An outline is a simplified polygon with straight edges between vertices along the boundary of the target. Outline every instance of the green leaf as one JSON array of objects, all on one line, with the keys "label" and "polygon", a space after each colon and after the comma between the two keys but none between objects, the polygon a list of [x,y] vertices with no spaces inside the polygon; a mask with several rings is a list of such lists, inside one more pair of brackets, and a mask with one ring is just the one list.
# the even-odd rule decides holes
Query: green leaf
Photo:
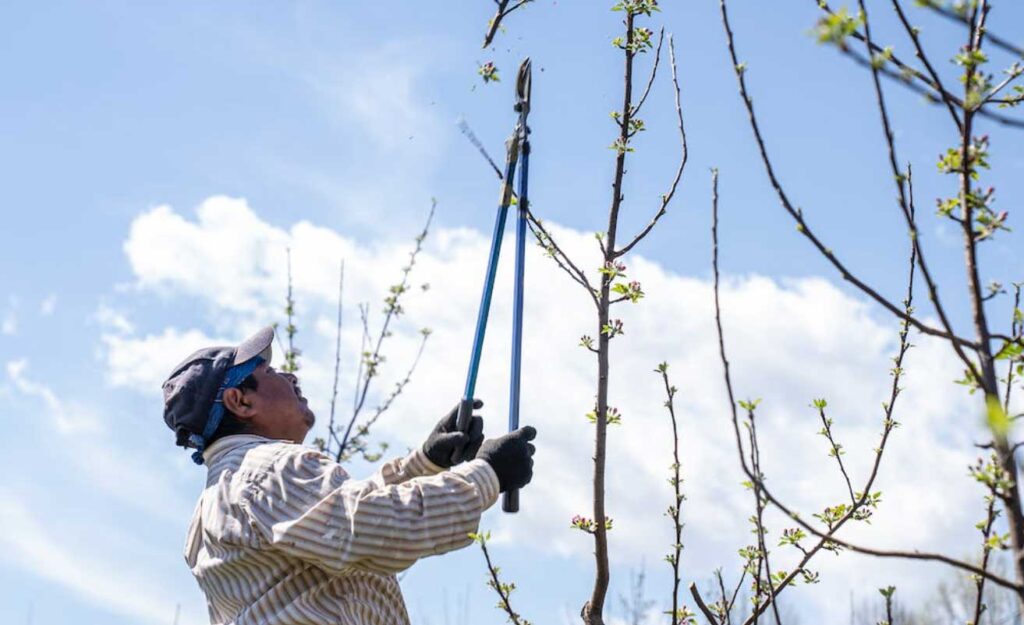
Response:
[{"label": "green leaf", "polygon": [[1011,422],[1008,415],[1004,410],[998,398],[994,396],[986,395],[987,424],[991,431],[998,437],[1005,437],[1009,431]]}]

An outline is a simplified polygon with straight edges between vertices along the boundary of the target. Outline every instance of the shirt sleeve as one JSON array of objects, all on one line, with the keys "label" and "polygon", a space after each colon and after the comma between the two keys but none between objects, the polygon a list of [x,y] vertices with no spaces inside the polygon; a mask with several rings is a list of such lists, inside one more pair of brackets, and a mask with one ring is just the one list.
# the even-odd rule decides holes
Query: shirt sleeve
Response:
[{"label": "shirt sleeve", "polygon": [[386,463],[369,479],[382,487],[392,485],[399,484],[414,478],[435,475],[443,471],[443,468],[433,463],[419,447],[404,457],[395,459]]},{"label": "shirt sleeve", "polygon": [[481,514],[496,501],[499,487],[494,470],[483,460],[474,460],[435,475],[412,475],[431,467],[415,464],[415,453],[389,463],[368,480],[352,480],[340,465],[318,452],[303,448],[288,448],[274,458],[266,470],[254,473],[245,497],[250,524],[271,547],[337,574],[353,568],[384,573],[396,573],[407,568],[420,558],[461,548],[470,543],[469,533],[477,531]]}]

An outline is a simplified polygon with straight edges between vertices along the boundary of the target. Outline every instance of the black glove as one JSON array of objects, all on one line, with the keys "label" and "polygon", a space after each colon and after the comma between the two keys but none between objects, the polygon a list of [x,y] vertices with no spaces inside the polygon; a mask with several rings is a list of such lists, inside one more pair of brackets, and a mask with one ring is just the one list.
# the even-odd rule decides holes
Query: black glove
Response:
[{"label": "black glove", "polygon": [[[435,427],[427,439],[422,448],[429,460],[438,466],[446,469],[458,463],[453,461],[453,457],[468,459],[474,458],[484,439],[483,430],[483,419],[479,416],[472,416],[467,432],[458,431],[456,425],[459,407],[458,403]],[[483,401],[476,399],[473,404],[474,410],[483,407]]]},{"label": "black glove", "polygon": [[495,472],[498,478],[501,492],[518,489],[528,484],[532,480],[533,464],[532,457],[535,451],[535,446],[527,441],[533,440],[536,435],[536,429],[530,426],[526,426],[500,437],[484,441],[475,458],[487,461]]}]

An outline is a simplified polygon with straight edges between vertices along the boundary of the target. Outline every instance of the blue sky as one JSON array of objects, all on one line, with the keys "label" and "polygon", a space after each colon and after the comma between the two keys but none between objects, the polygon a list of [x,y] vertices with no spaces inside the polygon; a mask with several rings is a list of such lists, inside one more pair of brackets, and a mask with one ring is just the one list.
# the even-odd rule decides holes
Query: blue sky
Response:
[{"label": "blue sky", "polygon": [[[435,286],[416,295],[395,340],[393,378],[413,349],[418,325],[436,328],[417,378],[380,433],[398,448],[414,444],[458,397],[498,186],[486,165],[456,127],[465,118],[496,157],[512,124],[511,80],[522,56],[534,58],[532,197],[535,211],[556,225],[572,249],[584,250],[605,221],[613,165],[611,112],[621,100],[621,60],[608,41],[619,33],[619,17],[605,2],[541,0],[512,15],[490,51],[478,47],[492,5],[297,2],[133,4],[101,1],[24,3],[0,8],[2,212],[0,318],[0,411],[9,434],[1,444],[7,547],[18,555],[0,562],[0,621],[18,623],[169,623],[179,602],[184,623],[202,623],[203,601],[180,558],[184,528],[202,480],[160,422],[159,376],[203,340],[237,340],[254,327],[280,319],[284,293],[284,248],[293,247],[305,372],[323,418],[334,346],[330,324],[337,259],[346,258],[349,321],[358,301],[380,302],[434,196],[438,218],[416,278]],[[650,428],[665,425],[649,366],[666,358],[679,370],[690,428],[687,579],[705,580],[718,565],[734,570],[746,509],[728,439],[708,316],[710,166],[721,169],[722,261],[732,299],[738,378],[773,408],[779,479],[800,503],[827,496],[787,459],[818,443],[804,406],[822,391],[846,400],[852,439],[869,451],[896,325],[841,282],[797,234],[767,185],[735,86],[714,1],[665,4],[655,21],[675,36],[690,157],[677,202],[639,251],[635,266],[650,295],[627,319],[618,389],[628,420],[614,446],[622,523],[613,592],[625,592],[629,571],[647,563],[650,594],[661,602],[665,586],[660,512],[669,499],[645,444]],[[894,300],[903,297],[906,245],[867,74],[808,35],[818,15],[814,2],[777,4],[736,1],[730,5],[739,48],[770,150],[789,193],[848,264]],[[589,544],[566,527],[572,510],[584,512],[592,364],[571,347],[592,325],[584,299],[539,255],[531,257],[527,325],[528,364],[547,374],[534,382],[524,406],[551,443],[520,518],[489,512],[483,525],[496,533],[495,555],[518,584],[521,609],[537,622],[555,622],[577,612],[588,591]],[[947,382],[958,373],[939,348],[922,341],[919,385],[908,382],[907,432],[887,486],[906,495],[868,538],[896,541],[910,509],[946,514],[950,525],[909,533],[938,548],[960,551],[977,511],[956,512],[953,498],[924,495],[907,465],[924,456],[961,481],[969,457],[974,405]],[[887,85],[901,158],[912,161],[928,257],[956,322],[967,329],[960,241],[931,213],[935,197],[953,189],[933,163],[954,138],[943,110]],[[500,623],[473,549],[421,562],[403,580],[414,621],[439,624],[468,592],[472,622]],[[623,228],[628,233],[648,221],[679,154],[666,64],[645,109],[647,126],[629,170]],[[1010,216],[1024,193],[1024,150],[1019,133],[981,126],[993,134],[991,183]],[[870,562],[850,558],[828,569],[819,597],[833,598],[905,579],[914,568],[893,565],[891,576],[875,580]],[[507,314],[498,310],[481,384],[499,432],[503,419]],[[1008,283],[1024,276],[1021,252],[1010,234],[985,245],[986,277]],[[913,13],[944,72],[955,27],[917,11]],[[991,30],[1021,41],[1024,8],[1003,2],[992,13]],[[876,37],[911,58],[885,3],[872,3]],[[810,592],[793,601],[806,615],[828,614],[829,604]],[[503,81],[484,85],[475,71],[486,60],[497,63]],[[348,321],[346,345],[355,348],[356,323]],[[928,584],[907,581],[909,591],[925,596]],[[631,478],[649,484],[630,497]]]}]

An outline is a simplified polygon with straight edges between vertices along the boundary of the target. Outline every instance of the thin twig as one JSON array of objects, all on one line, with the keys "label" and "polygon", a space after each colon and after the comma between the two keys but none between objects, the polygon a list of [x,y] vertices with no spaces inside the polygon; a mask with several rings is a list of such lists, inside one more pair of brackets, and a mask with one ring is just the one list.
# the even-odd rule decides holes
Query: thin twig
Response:
[{"label": "thin twig", "polygon": [[[900,73],[894,72],[882,65],[879,69],[883,74],[924,96],[932,103],[943,106],[945,98],[952,102],[959,108],[964,108],[964,102],[956,95],[943,89],[922,72],[903,61],[889,49],[871,43],[868,56],[880,55],[899,69]],[[976,110],[979,114],[1001,124],[1020,128],[1024,127],[1024,120],[1006,116],[983,107]],[[870,67],[872,61],[854,52],[849,46],[840,46],[839,51],[865,67]],[[813,0],[823,11],[831,15],[836,14],[824,0]],[[866,43],[864,34],[856,30],[849,36]]]},{"label": "thin twig", "polygon": [[538,243],[558,265],[565,272],[576,282],[586,290],[594,303],[598,304],[597,295],[587,276],[571,259],[558,244],[540,220],[535,217],[528,209],[528,224]]},{"label": "thin twig", "polygon": [[[1019,338],[1024,331],[1024,320],[1018,322],[1018,311],[1020,311],[1021,291],[1022,283],[1016,283],[1014,286],[1014,303],[1013,310],[1011,314],[1011,334]],[[1008,368],[1003,406],[1004,412],[1009,415],[1011,394],[1016,363],[1014,358],[1008,359]]]},{"label": "thin twig", "polygon": [[[944,99],[948,99],[958,107],[963,108],[963,101],[953,93],[943,90],[941,85],[937,85],[927,76],[919,70],[903,61],[889,49],[884,48],[871,42],[868,57],[861,55],[848,46],[838,46],[839,51],[846,56],[865,68],[877,67],[881,74],[925,97],[928,102],[938,105],[944,105]],[[992,111],[985,107],[978,109],[979,114],[1001,124],[1018,128],[1024,128],[1024,121]],[[884,64],[873,64],[870,59],[873,55],[878,55],[898,68],[899,72],[892,71]],[[834,10],[823,0],[813,0],[827,14],[834,15]],[[849,36],[866,43],[865,35],[856,29]]]},{"label": "thin twig", "polygon": [[[930,299],[946,332],[955,336],[955,332],[938,295],[938,288],[928,268],[923,252],[919,235],[907,192],[907,187],[912,188],[912,173],[909,163],[906,176],[900,169],[896,153],[895,141],[877,67],[871,64],[873,84],[887,147],[888,160],[897,188],[900,208],[908,227],[917,262],[928,289]],[[864,19],[864,40],[869,51],[872,44],[870,24],[864,0],[859,0],[860,9]],[[966,368],[974,374],[978,373],[973,362],[955,341],[951,341],[951,346]]]},{"label": "thin twig", "polygon": [[746,578],[747,572],[745,568],[741,572],[741,574],[732,592],[727,608],[726,617],[731,622],[731,610],[735,605],[741,589]]},{"label": "thin twig", "polygon": [[[987,510],[986,519],[984,525],[981,529],[983,538],[983,553],[981,565],[982,569],[987,569],[992,549],[989,543],[989,538],[991,534],[996,517],[998,513],[995,507],[996,498],[994,490],[987,498]],[[980,621],[982,615],[986,608],[983,601],[984,593],[985,577],[978,577],[976,580],[976,591],[977,591],[974,614],[974,619],[970,622],[974,625],[981,625]]]},{"label": "thin twig", "polygon": [[330,453],[330,447],[332,443],[340,446],[341,442],[337,435],[335,426],[336,412],[336,404],[338,393],[338,386],[340,374],[341,350],[341,338],[343,315],[343,295],[345,262],[343,258],[340,263],[339,289],[338,293],[336,345],[336,351],[332,393],[330,407],[330,414],[328,424],[329,441],[328,446],[328,453]]},{"label": "thin twig", "polygon": [[655,79],[660,62],[661,50],[664,38],[664,26],[659,31],[659,37],[654,58],[654,62],[652,68],[646,87],[638,103],[634,108],[633,115],[638,115],[640,112],[650,92]]},{"label": "thin twig", "polygon": [[964,122],[956,110],[955,105],[948,96],[948,92],[945,88],[938,74],[925,53],[918,34],[918,29],[910,24],[898,0],[892,0],[892,5],[914,46],[917,57],[924,66],[958,129],[962,132],[964,128]]},{"label": "thin twig", "polygon": [[[963,16],[937,2],[923,2],[922,5],[932,10],[946,18],[965,26],[970,27],[970,22]],[[1024,57],[1024,47],[1019,46],[1009,41],[990,32],[986,31],[985,36],[992,44],[1017,57]]]},{"label": "thin twig", "polygon": [[365,302],[358,305],[362,328],[362,332],[359,363],[358,363],[353,395],[353,403],[352,410],[355,411],[358,404],[359,398],[358,388],[362,380],[364,361],[363,354],[367,353],[367,349],[370,341],[369,318],[369,303]]},{"label": "thin twig", "polygon": [[489,532],[485,534],[479,534],[473,535],[480,546],[485,558],[487,568],[491,578],[487,584],[499,595],[499,600],[498,607],[505,611],[513,625],[530,625],[528,621],[524,619],[511,607],[510,600],[510,593],[515,588],[515,584],[508,584],[501,582],[498,575],[499,569],[493,565],[486,543],[489,536]]},{"label": "thin twig", "polygon": [[1008,76],[990,89],[988,94],[985,98],[984,103],[1012,104],[1019,101],[1020,96],[1003,99],[997,99],[996,96],[1004,89],[1021,76],[1022,72],[1017,64],[1016,69],[1008,70]]},{"label": "thin twig", "polygon": [[286,251],[287,257],[287,285],[286,306],[285,310],[287,318],[287,324],[285,329],[287,340],[287,348],[284,354],[285,363],[281,367],[282,371],[289,373],[294,373],[298,371],[299,367],[297,359],[298,353],[294,346],[294,337],[297,333],[297,329],[294,323],[295,305],[293,297],[293,284],[292,275],[291,252],[289,247]]},{"label": "thin twig", "polygon": [[499,180],[504,180],[504,175],[500,168],[489,154],[483,144],[464,119],[460,119],[457,125],[465,137],[476,147],[478,151],[486,160],[496,174]]},{"label": "thin twig", "polygon": [[[771,605],[775,619],[776,625],[781,625],[777,601],[774,600],[777,594],[777,590],[774,586],[769,554],[765,541],[766,530],[764,526],[763,517],[765,503],[762,497],[763,474],[760,468],[760,451],[757,436],[754,409],[749,409],[748,414],[748,419],[750,439],[750,451],[751,463],[754,473],[762,477],[754,485],[756,516],[756,526],[759,552],[758,571],[763,564],[765,571],[765,580],[768,590],[768,600]],[[755,578],[755,610],[752,616],[754,625],[757,625],[760,603],[760,577]]]},{"label": "thin twig", "polygon": [[[944,555],[914,551],[895,551],[871,549],[837,539],[834,534],[852,515],[852,511],[825,532],[821,531],[802,520],[800,516],[779,501],[764,485],[762,478],[747,465],[739,429],[739,424],[728,359],[725,348],[721,317],[719,286],[717,223],[713,223],[713,265],[715,316],[720,355],[724,370],[725,384],[729,401],[737,447],[744,472],[770,502],[808,531],[822,539],[818,547],[808,553],[812,556],[822,544],[832,544],[870,555],[944,562],[955,567],[985,576],[995,583],[1019,592],[1023,587],[1014,582],[965,562],[959,561]],[[908,345],[906,341],[906,324],[901,333],[901,349],[894,372],[892,399],[886,406],[886,417],[882,441],[876,451],[876,458],[865,488],[858,503],[863,504],[869,496],[870,488],[875,479],[888,436],[895,424],[891,417],[891,411],[899,391],[898,378],[902,370],[901,361]],[[723,20],[729,41],[732,58],[736,60],[726,12],[725,0],[721,1]],[[911,250],[911,279],[906,304],[907,310],[911,309],[912,280],[915,248]],[[779,591],[792,579],[800,568],[797,568],[779,587]],[[912,318],[908,313],[901,316],[906,323]],[[753,614],[749,622],[757,616]],[[740,79],[742,84],[742,74],[740,70]]]},{"label": "thin twig", "polygon": [[409,275],[421,250],[434,216],[437,204],[436,200],[432,200],[431,207],[425,224],[421,232],[415,239],[415,245],[413,250],[410,254],[408,263],[402,270],[402,278],[400,283],[392,287],[390,294],[385,300],[386,306],[384,313],[384,320],[373,351],[368,356],[365,351],[361,356],[365,363],[366,368],[362,379],[362,388],[357,390],[355,406],[347,426],[338,451],[336,457],[341,458],[344,454],[353,428],[365,403],[371,382],[377,375],[377,368],[382,361],[381,350],[385,339],[391,335],[390,329],[390,322],[404,311],[399,302],[401,295],[407,291]]},{"label": "thin twig", "polygon": [[671,607],[674,623],[679,613],[680,557],[683,546],[681,536],[682,531],[681,514],[681,505],[684,498],[681,488],[678,424],[674,408],[674,399],[677,389],[670,382],[667,374],[668,364],[662,362],[656,370],[661,375],[666,396],[665,406],[669,413],[672,427],[673,445],[673,463],[671,467],[674,476],[670,479],[674,492],[673,504],[669,507],[667,514],[672,520],[675,540],[671,554],[666,558],[672,567],[673,573],[673,582],[671,598]]},{"label": "thin twig", "polygon": [[503,19],[516,10],[526,4],[532,2],[532,0],[518,0],[513,6],[508,7],[510,0],[495,0],[498,7],[494,17],[490,21],[485,37],[482,48],[486,48],[490,46],[498,30]]},{"label": "thin twig", "polygon": [[724,582],[721,569],[720,568],[715,571],[721,594],[722,615],[725,620],[725,625],[731,625],[731,607]]},{"label": "thin twig", "polygon": [[628,244],[611,254],[613,258],[620,257],[628,252],[638,243],[647,236],[667,210],[669,204],[673,198],[680,181],[688,159],[688,153],[686,136],[681,105],[680,87],[678,81],[673,35],[669,35],[669,48],[673,82],[675,93],[675,102],[681,146],[681,158],[668,192],[661,196],[661,203],[657,212],[650,221]]},{"label": "thin twig", "polygon": [[850,282],[860,290],[896,316],[909,322],[922,333],[946,339],[976,349],[976,343],[928,325],[902,310],[854,275],[822,241],[812,231],[805,220],[802,211],[791,203],[775,173],[753,109],[753,102],[747,91],[745,80],[746,65],[739,62],[735,49],[734,37],[728,20],[726,0],[720,0],[721,13],[729,51],[740,88],[740,94],[748,114],[749,121],[768,177],[784,209],[796,221],[798,231],[838,270],[842,278]]},{"label": "thin twig", "polygon": [[690,592],[698,608],[712,625],[720,625],[719,622],[706,604],[700,594],[695,583],[691,583],[689,587]]},{"label": "thin twig", "polygon": [[[421,341],[415,356],[403,379],[396,383],[395,387],[384,401],[376,407],[374,414],[356,428],[356,432],[349,441],[349,446],[360,452],[365,451],[366,447],[365,438],[371,428],[383,414],[387,411],[409,383],[420,361],[430,333],[425,331],[421,331]],[[339,462],[353,455],[354,451],[339,459]]]},{"label": "thin twig", "polygon": [[831,427],[833,421],[827,417],[823,405],[819,405],[818,409],[823,425],[823,429],[821,433],[826,437],[830,445],[830,455],[835,457],[847,487],[852,504],[856,506],[857,498],[854,494],[850,478],[842,460],[842,447],[834,440]]}]

